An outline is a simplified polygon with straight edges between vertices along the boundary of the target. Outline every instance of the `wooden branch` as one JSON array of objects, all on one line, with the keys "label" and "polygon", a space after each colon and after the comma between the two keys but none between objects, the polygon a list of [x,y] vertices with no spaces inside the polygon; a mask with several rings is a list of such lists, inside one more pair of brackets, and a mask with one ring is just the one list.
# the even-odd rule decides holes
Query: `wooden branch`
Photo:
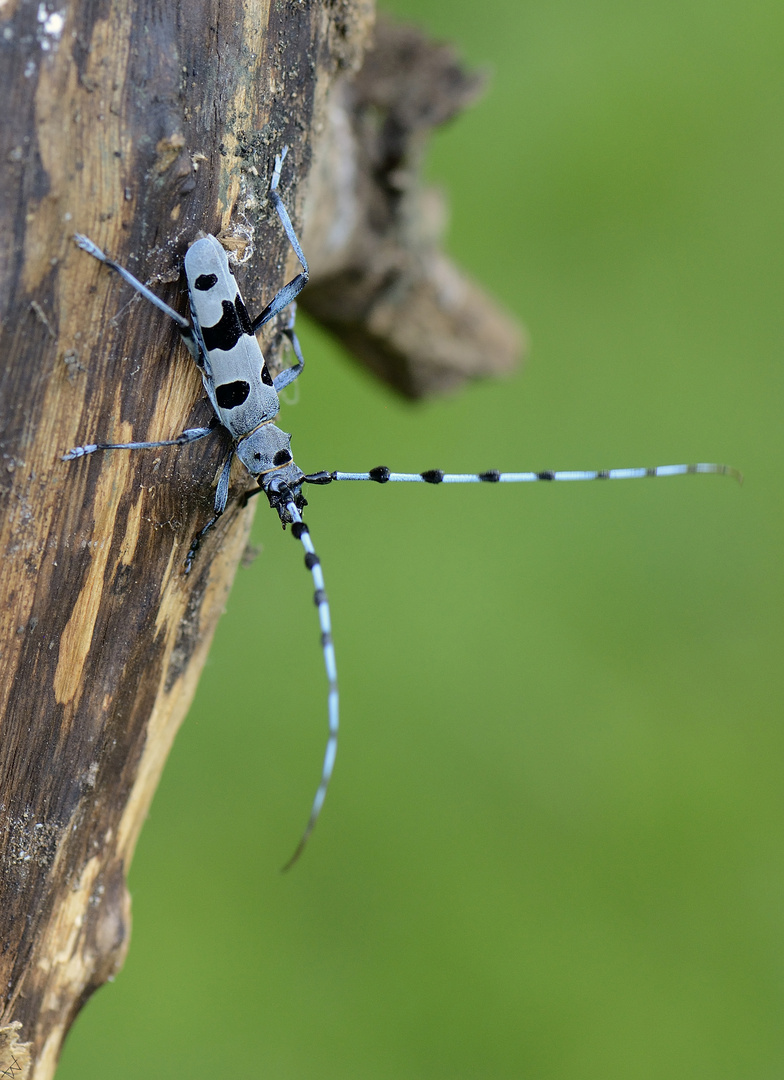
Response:
[{"label": "wooden branch", "polygon": [[302,297],[302,306],[340,338],[359,361],[405,396],[413,398],[454,390],[471,378],[509,373],[523,352],[527,341],[521,327],[443,254],[440,244],[447,216],[444,197],[439,190],[422,188],[421,169],[430,134],[471,103],[482,90],[483,77],[465,71],[451,46],[427,40],[420,31],[379,19],[373,44],[356,79],[342,81],[328,100],[326,137],[321,138],[305,212],[306,240],[312,263],[311,283]]},{"label": "wooden branch", "polygon": [[243,281],[246,299],[269,298],[282,281],[288,243],[264,207],[273,155],[290,144],[286,189],[289,206],[297,209],[310,163],[309,134],[319,126],[330,84],[358,64],[373,14],[368,3],[290,5],[193,2],[150,9],[131,0],[111,5],[69,4],[64,19],[20,3],[7,21],[1,77],[6,105],[0,211],[4,237],[0,282],[2,313],[1,442],[0,715],[0,1067],[15,1077],[51,1077],[64,1035],[85,998],[120,967],[129,941],[129,905],[125,878],[138,833],[176,730],[187,709],[249,529],[251,514],[232,508],[189,579],[181,571],[190,538],[210,513],[211,486],[227,445],[220,435],[184,452],[106,455],[103,459],[64,464],[63,450],[90,439],[164,438],[208,418],[197,372],[164,319],[72,243],[72,232],[81,230],[179,306],[181,256],[199,229],[231,232],[235,222],[251,224],[255,252]]},{"label": "wooden branch", "polygon": [[[283,187],[298,225],[314,142],[320,141],[310,206],[342,200],[329,230],[314,212],[307,223],[316,284],[312,306],[388,380],[410,395],[449,385],[483,368],[464,350],[453,371],[436,342],[465,338],[463,316],[438,299],[446,282],[471,301],[474,339],[496,332],[497,367],[508,367],[517,332],[476,291],[403,224],[416,200],[413,178],[425,131],[457,103],[424,120],[399,124],[398,167],[379,173],[368,139],[355,134],[381,84],[371,70],[354,83],[373,20],[371,0],[303,4],[202,0],[153,8],[128,0],[98,6],[75,0],[62,14],[13,0],[0,10],[0,81],[7,107],[0,149],[0,319],[0,551],[0,907],[0,1074],[20,1079],[52,1077],[64,1036],[83,1002],[123,963],[131,924],[125,873],[174,734],[185,715],[249,530],[251,516],[234,499],[186,579],[181,568],[192,537],[210,515],[214,482],[229,445],[222,432],[192,447],[62,462],[62,452],[88,440],[164,439],[210,418],[196,370],[164,317],[73,244],[72,233],[82,231],[181,309],[181,257],[200,229],[216,233],[249,257],[239,273],[246,302],[259,309],[283,281],[289,248],[265,201],[274,153],[290,145]],[[393,174],[408,179],[388,195],[388,225],[373,237],[365,226]],[[390,325],[406,288],[421,346]],[[406,113],[394,104],[401,85],[388,58],[387,116]],[[352,128],[350,155],[339,132],[341,112]],[[250,479],[237,471],[231,492],[240,494]],[[347,272],[357,287],[340,306]],[[350,168],[356,184],[338,182]],[[456,97],[470,97],[468,79]]]}]

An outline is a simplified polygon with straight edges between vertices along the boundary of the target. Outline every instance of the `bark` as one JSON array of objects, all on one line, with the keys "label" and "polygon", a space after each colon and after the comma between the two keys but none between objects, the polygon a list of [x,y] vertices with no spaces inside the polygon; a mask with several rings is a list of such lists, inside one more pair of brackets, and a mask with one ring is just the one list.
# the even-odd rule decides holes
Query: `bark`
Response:
[{"label": "bark", "polygon": [[[407,37],[421,72],[442,56],[440,108],[423,118],[423,94],[402,109],[398,31],[382,31],[372,68],[357,76],[373,24],[372,0],[330,0],[300,4],[203,0],[158,6],[131,0],[73,1],[64,9],[11,0],[0,9],[0,81],[7,104],[0,146],[0,320],[0,874],[0,1076],[45,1078],[53,1075],[63,1039],[81,1005],[123,962],[131,926],[125,873],[173,737],[187,710],[253,516],[234,499],[186,578],[181,567],[192,537],[210,515],[213,485],[228,444],[220,433],[192,447],[61,462],[64,450],[95,438],[115,441],[164,439],[210,419],[197,371],[164,317],[73,244],[72,233],[83,232],[181,311],[180,265],[199,229],[219,234],[245,261],[237,272],[248,308],[259,310],[285,279],[288,245],[265,200],[274,153],[289,144],[283,188],[290,212],[310,245],[314,281],[312,306],[376,370],[408,395],[446,387],[490,368],[476,357],[493,352],[499,369],[508,367],[520,343],[514,326],[440,256],[415,178],[427,130],[463,105],[475,87],[450,56]],[[424,341],[409,341],[391,323],[407,294]],[[478,346],[460,349],[455,364],[436,348],[440,333]],[[388,114],[383,139],[367,135],[368,103]],[[472,298],[471,331],[443,295]],[[333,214],[301,213],[315,152],[309,207],[340,205]],[[409,227],[415,204],[428,241]],[[231,494],[241,494],[249,480],[236,471]]]}]

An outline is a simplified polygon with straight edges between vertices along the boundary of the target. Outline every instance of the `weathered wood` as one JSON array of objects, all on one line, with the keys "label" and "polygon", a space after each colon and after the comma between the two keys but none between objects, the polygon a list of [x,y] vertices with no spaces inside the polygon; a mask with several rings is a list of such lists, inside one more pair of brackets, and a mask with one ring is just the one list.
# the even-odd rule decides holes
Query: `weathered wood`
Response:
[{"label": "weathered wood", "polygon": [[226,444],[218,435],[191,453],[118,454],[65,466],[60,453],[91,436],[161,439],[208,418],[197,374],[165,320],[74,246],[71,234],[80,229],[179,305],[179,265],[197,230],[230,230],[234,219],[253,221],[255,253],[243,282],[249,300],[271,296],[282,280],[288,243],[264,211],[270,164],[283,143],[291,146],[286,186],[289,207],[298,210],[326,93],[335,77],[357,65],[373,16],[369,3],[305,4],[206,2],[155,6],[120,0],[110,4],[73,3],[61,19],[25,2],[2,10],[0,83],[5,101],[0,194],[0,302],[2,315],[0,583],[0,1027],[0,1053],[24,1061],[18,1044],[29,1044],[30,1066],[9,1075],[52,1075],[64,1035],[81,1003],[121,965],[129,939],[129,905],[124,875],[175,730],[185,714],[249,528],[251,514],[232,509],[188,580],[181,569],[190,538],[209,513],[210,489]]},{"label": "weathered wood", "polygon": [[[403,395],[412,398],[452,391],[471,378],[509,373],[522,354],[526,340],[520,326],[444,255],[440,245],[448,213],[440,190],[421,187],[421,167],[431,133],[471,103],[481,91],[484,77],[465,71],[451,46],[430,41],[417,29],[379,19],[373,44],[356,79],[341,81],[328,101],[326,137],[321,140],[305,210],[307,249],[313,253],[311,284],[302,296],[302,307],[331,330],[357,359]],[[476,173],[478,194],[482,180],[480,153],[468,166]]]},{"label": "weathered wood", "polygon": [[[152,7],[129,0],[71,3],[62,16],[12,0],[0,10],[0,83],[7,106],[0,147],[0,350],[0,957],[0,1075],[50,1078],[65,1034],[84,1000],[121,966],[128,944],[130,909],[125,880],[134,846],[175,732],[187,710],[249,529],[252,512],[232,503],[186,579],[181,567],[192,536],[211,513],[211,490],[227,444],[222,432],[193,447],[61,462],[63,450],[88,440],[164,439],[210,418],[197,372],[166,320],[72,243],[73,231],[83,231],[176,306],[181,306],[180,268],[183,253],[201,228],[254,251],[239,273],[246,300],[254,309],[272,296],[283,279],[289,247],[265,201],[274,153],[288,143],[285,199],[298,225],[314,146],[320,149],[310,197],[325,204],[339,191],[352,221],[365,222],[367,153],[334,155],[335,124],[355,123],[363,93],[351,89],[374,18],[371,0],[294,4],[206,0]],[[368,274],[374,245],[363,225],[343,231],[342,248],[313,211],[310,239],[318,308],[361,249]],[[404,377],[385,375],[408,394],[455,383],[446,363],[417,382],[417,352],[365,310],[355,319],[363,355],[387,351]],[[476,293],[477,319],[494,324],[494,308]],[[410,251],[393,214],[396,258]],[[423,289],[424,325],[440,301]],[[354,188],[341,183],[348,162],[359,180]],[[439,316],[443,333],[457,335],[448,314]],[[239,470],[232,481],[235,494],[249,482]],[[499,315],[510,348],[516,335]],[[458,377],[472,373],[464,355]]]}]

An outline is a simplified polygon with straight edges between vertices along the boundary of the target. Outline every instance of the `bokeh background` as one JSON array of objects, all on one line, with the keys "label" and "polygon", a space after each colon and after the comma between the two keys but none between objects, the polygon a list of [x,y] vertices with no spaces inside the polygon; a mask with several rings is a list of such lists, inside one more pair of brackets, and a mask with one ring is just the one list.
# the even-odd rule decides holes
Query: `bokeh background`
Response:
[{"label": "bokeh background", "polygon": [[591,1080],[774,1078],[784,1076],[784,876],[782,684],[782,346],[784,7],[773,0],[396,0],[383,6],[456,43],[467,61],[492,71],[485,99],[438,137],[427,168],[452,198],[451,252],[528,324],[534,346],[526,368],[508,381],[474,386],[451,400],[407,406],[359,371],[315,328],[302,328],[308,368],[282,418],[303,468],[587,468],[719,459],[743,468],[745,486],[715,477],[617,484],[439,488],[350,485],[312,491],[308,516],[331,596],[342,695],[342,744],[327,807],[306,856],[290,875],[279,874],[303,827],[320,769],[325,737],[325,685],[310,583],[299,548],[260,507],[254,535],[264,552],[238,579],[189,719],[180,733],[132,866],[134,937],[125,970],[86,1006],[65,1049],[59,1079],[164,1077]]}]

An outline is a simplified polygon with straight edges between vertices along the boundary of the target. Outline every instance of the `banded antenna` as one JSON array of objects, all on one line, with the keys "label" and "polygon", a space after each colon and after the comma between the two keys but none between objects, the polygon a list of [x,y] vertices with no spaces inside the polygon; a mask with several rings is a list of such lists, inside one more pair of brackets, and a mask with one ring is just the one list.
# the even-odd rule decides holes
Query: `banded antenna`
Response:
[{"label": "banded antenna", "polygon": [[[483,483],[520,483],[664,478],[692,474],[711,474],[729,476],[742,483],[741,471],[727,465],[711,463],[695,463],[605,470],[573,470],[505,473],[494,470],[478,473],[445,473],[440,470],[430,470],[420,473],[394,473],[383,465],[366,472],[323,471],[304,475],[294,487],[299,488],[303,484],[325,485],[340,481],[372,481],[383,484],[392,482],[438,484]],[[312,572],[315,588],[314,599],[319,611],[325,667],[329,686],[328,698],[329,732],[320,781],[305,830],[294,853],[282,870],[288,870],[299,858],[316,824],[325,800],[334,765],[337,749],[339,702],[334,648],[331,636],[330,615],[320,563],[294,498],[294,493],[286,484],[274,482],[266,489],[261,487],[249,493],[248,498],[265,491],[284,525],[291,524],[294,537],[302,542],[306,552],[305,565]],[[273,485],[277,493],[274,497],[269,492]]]}]

